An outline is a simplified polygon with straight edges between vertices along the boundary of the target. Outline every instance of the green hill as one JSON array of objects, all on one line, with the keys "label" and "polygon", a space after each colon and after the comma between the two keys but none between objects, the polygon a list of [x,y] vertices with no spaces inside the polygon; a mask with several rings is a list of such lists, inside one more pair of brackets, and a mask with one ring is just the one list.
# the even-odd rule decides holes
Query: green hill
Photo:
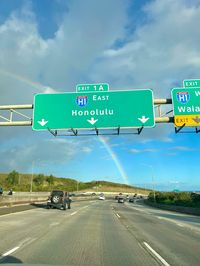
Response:
[{"label": "green hill", "polygon": [[27,174],[19,173],[15,170],[9,173],[0,173],[0,187],[3,187],[4,191],[11,188],[15,191],[31,191],[31,182],[32,184],[32,191],[50,191],[53,189],[60,189],[70,191],[90,191],[97,192],[101,191],[108,192],[120,192],[122,191],[128,193],[143,193],[148,194],[151,190],[146,190],[142,188],[132,186],[124,184],[115,183],[107,181],[100,181],[82,182],[78,182],[77,180],[69,178],[61,178],[50,175],[49,176],[42,174]]}]

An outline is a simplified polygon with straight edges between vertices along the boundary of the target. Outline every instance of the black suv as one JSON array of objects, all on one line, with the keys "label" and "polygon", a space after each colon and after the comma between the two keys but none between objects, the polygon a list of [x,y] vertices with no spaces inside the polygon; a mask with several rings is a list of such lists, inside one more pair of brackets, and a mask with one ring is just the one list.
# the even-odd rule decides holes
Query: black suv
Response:
[{"label": "black suv", "polygon": [[47,207],[48,209],[52,208],[56,208],[66,210],[66,206],[67,206],[69,210],[72,207],[70,206],[71,200],[69,196],[69,193],[61,190],[53,190],[50,195],[47,202]]}]

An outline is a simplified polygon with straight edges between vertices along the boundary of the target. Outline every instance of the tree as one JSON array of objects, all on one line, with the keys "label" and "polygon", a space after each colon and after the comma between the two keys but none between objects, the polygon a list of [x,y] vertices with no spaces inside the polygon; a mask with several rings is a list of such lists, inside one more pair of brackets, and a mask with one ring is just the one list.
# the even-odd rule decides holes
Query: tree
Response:
[{"label": "tree", "polygon": [[13,171],[9,173],[6,179],[7,183],[10,185],[17,185],[18,183],[19,177],[19,173],[17,171],[13,170]]},{"label": "tree", "polygon": [[33,179],[34,183],[38,186],[43,185],[43,184],[45,178],[43,174],[39,174]]},{"label": "tree", "polygon": [[48,182],[49,186],[54,184],[54,177],[55,176],[51,175],[47,177],[46,180]]}]

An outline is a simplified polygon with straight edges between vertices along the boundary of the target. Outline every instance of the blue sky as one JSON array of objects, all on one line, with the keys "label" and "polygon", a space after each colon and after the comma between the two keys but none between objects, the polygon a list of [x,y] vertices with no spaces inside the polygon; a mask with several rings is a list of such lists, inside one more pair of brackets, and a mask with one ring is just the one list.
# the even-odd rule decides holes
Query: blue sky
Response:
[{"label": "blue sky", "polygon": [[[103,0],[99,1],[85,0],[71,0],[67,1],[59,0],[0,0],[0,105],[32,103],[34,93],[59,92],[73,92],[77,83],[94,83],[105,82],[110,84],[110,90],[120,90],[153,88],[155,98],[170,98],[171,88],[176,87],[181,87],[183,79],[199,78],[200,56],[200,37],[197,25],[200,23],[200,1],[172,0],[161,1],[157,0],[122,0]],[[156,128],[144,129],[140,135],[104,136],[104,143],[97,137],[59,137],[55,138],[47,132],[33,132],[31,127],[0,127],[0,134],[1,140],[0,147],[0,172],[8,172],[14,169],[22,173],[31,172],[33,166],[36,173],[42,172],[58,176],[74,178],[81,181],[98,180],[104,180],[128,183],[151,188],[153,173],[156,189],[170,190],[174,189],[187,190],[200,190],[200,173],[199,155],[200,147],[199,134],[175,134],[173,124],[156,124]],[[161,112],[172,110],[172,106],[165,106]]]}]

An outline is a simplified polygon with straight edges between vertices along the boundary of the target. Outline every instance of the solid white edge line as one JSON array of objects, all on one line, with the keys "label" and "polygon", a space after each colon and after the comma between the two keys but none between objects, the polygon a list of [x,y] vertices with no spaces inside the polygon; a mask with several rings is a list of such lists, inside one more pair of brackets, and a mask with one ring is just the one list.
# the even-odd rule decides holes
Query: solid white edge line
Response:
[{"label": "solid white edge line", "polygon": [[165,266],[169,266],[171,265],[167,263],[156,251],[152,248],[151,247],[148,243],[144,242],[143,242],[146,247],[161,261]]},{"label": "solid white edge line", "polygon": [[120,217],[120,216],[117,212],[116,215],[119,219]]},{"label": "solid white edge line", "polygon": [[14,248],[1,255],[0,258],[5,257],[11,254],[17,250],[18,248],[19,250],[19,246],[18,246]]},{"label": "solid white edge line", "polygon": [[76,211],[70,214],[72,216],[76,214],[78,212]]},{"label": "solid white edge line", "polygon": [[175,220],[163,217],[159,217],[159,216],[156,218],[163,220],[174,223],[178,226],[180,227],[184,227],[187,225],[184,225],[180,223],[179,223],[176,221]]},{"label": "solid white edge line", "polygon": [[182,227],[183,227],[185,226],[179,223],[175,223],[179,226]]}]

